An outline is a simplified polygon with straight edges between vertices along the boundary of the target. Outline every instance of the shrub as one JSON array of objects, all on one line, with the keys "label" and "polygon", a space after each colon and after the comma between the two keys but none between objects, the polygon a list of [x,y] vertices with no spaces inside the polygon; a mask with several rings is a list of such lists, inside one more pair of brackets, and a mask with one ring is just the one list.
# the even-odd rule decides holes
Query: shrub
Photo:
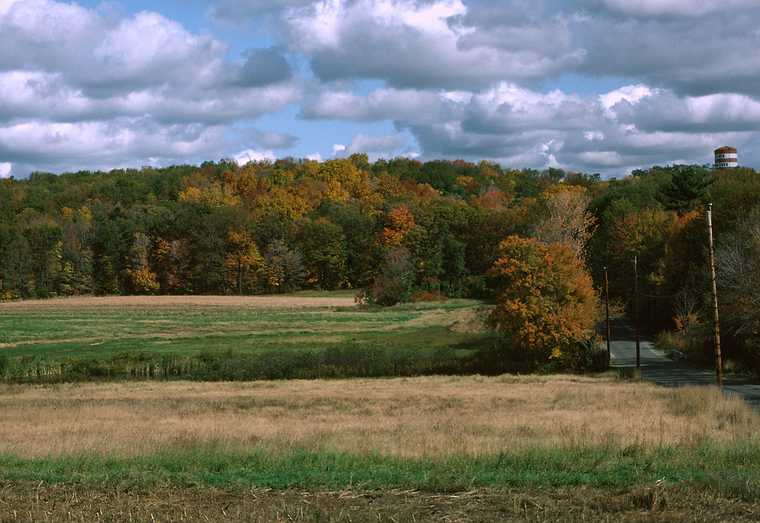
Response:
[{"label": "shrub", "polygon": [[427,302],[436,302],[445,301],[449,298],[444,294],[437,291],[416,291],[411,294],[410,300],[412,303]]},{"label": "shrub", "polygon": [[379,273],[375,279],[367,297],[370,302],[385,306],[389,306],[408,301],[411,296],[414,277],[414,270],[408,250],[402,247],[392,247],[387,251]]}]

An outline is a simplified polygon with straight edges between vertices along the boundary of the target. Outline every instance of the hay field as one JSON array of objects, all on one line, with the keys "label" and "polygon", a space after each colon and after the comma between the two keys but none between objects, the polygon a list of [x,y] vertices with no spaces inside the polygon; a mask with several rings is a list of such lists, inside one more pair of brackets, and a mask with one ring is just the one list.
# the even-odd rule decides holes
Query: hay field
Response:
[{"label": "hay field", "polygon": [[26,311],[75,309],[128,308],[229,307],[272,309],[291,309],[337,307],[350,307],[356,305],[353,295],[342,292],[332,296],[327,293],[322,296],[299,295],[251,296],[134,296],[78,297],[59,298],[44,300],[32,300],[9,302],[0,302],[0,315],[5,311]]},{"label": "hay field", "polygon": [[759,440],[760,416],[737,398],[725,397],[713,388],[664,389],[645,383],[618,382],[613,378],[564,377],[475,377],[430,377],[406,379],[286,381],[239,383],[156,382],[41,386],[0,386],[0,453],[30,458],[88,455],[128,457],[212,445],[219,451],[237,453],[256,447],[279,451],[302,449],[317,452],[338,452],[359,455],[378,454],[406,458],[479,457],[543,447],[549,449],[596,447],[652,449],[665,446],[695,448],[706,443],[727,444]]},{"label": "hay field", "polygon": [[410,304],[384,309],[357,307],[352,296],[344,292],[330,293],[302,293],[291,296],[225,297],[209,296],[182,296],[73,298],[0,304],[0,382],[45,382],[140,379],[242,380],[294,378],[388,376],[463,372],[491,337],[478,318],[479,302],[455,299],[444,303]]}]

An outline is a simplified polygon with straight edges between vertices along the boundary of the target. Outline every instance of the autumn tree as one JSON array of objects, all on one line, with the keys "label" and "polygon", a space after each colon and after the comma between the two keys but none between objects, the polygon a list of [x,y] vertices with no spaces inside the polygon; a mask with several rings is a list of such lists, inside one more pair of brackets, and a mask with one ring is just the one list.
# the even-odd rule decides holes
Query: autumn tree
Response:
[{"label": "autumn tree", "polygon": [[347,266],[347,251],[346,238],[341,227],[323,218],[304,224],[301,230],[301,244],[306,268],[309,275],[310,283],[314,284],[323,289],[331,290],[339,288],[346,282]]},{"label": "autumn tree", "polygon": [[592,338],[594,326],[597,319],[597,296],[590,277],[581,261],[570,246],[560,243],[547,244],[535,239],[528,239],[517,236],[509,236],[499,244],[499,256],[490,273],[499,283],[496,305],[490,316],[490,323],[506,342],[506,346],[516,353],[530,356],[533,361],[540,363],[553,361],[572,366],[579,347]]},{"label": "autumn tree", "polygon": [[388,246],[400,246],[409,232],[415,227],[415,220],[414,215],[407,205],[401,204],[389,210],[386,219],[386,226],[383,230],[383,243]]},{"label": "autumn tree", "polygon": [[303,256],[298,250],[290,248],[283,240],[274,240],[267,248],[264,259],[264,272],[267,289],[271,292],[283,293],[290,292],[301,288],[306,279],[306,270],[303,263]]},{"label": "autumn tree", "polygon": [[138,294],[151,294],[158,290],[160,286],[156,274],[151,268],[149,262],[150,251],[152,246],[150,238],[145,233],[135,233],[131,253],[132,256],[131,265],[126,271],[132,291]]},{"label": "autumn tree", "polygon": [[577,256],[582,257],[588,241],[593,233],[597,221],[588,209],[591,200],[586,189],[580,186],[568,185],[570,186],[556,185],[544,192],[542,200],[542,211],[534,230],[536,237],[547,243],[563,243],[571,247]]},{"label": "autumn tree", "polygon": [[240,295],[247,291],[254,290],[257,286],[259,278],[263,268],[263,258],[260,254],[255,242],[247,231],[234,229],[229,231],[227,236],[228,246],[225,263],[228,273],[227,279],[228,285]]}]

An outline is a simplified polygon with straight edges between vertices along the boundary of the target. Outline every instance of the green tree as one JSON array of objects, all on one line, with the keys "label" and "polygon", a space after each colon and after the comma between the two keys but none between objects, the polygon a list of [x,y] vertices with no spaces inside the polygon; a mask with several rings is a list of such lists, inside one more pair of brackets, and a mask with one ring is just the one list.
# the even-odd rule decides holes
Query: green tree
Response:
[{"label": "green tree", "polygon": [[307,280],[321,288],[329,290],[336,289],[344,285],[346,281],[347,265],[347,248],[346,239],[341,227],[323,218],[304,223],[300,234],[305,266],[309,275]]},{"label": "green tree", "polygon": [[713,182],[713,178],[710,170],[697,166],[675,166],[672,170],[672,180],[661,189],[661,197],[666,209],[676,211],[681,215],[706,202],[709,189]]}]

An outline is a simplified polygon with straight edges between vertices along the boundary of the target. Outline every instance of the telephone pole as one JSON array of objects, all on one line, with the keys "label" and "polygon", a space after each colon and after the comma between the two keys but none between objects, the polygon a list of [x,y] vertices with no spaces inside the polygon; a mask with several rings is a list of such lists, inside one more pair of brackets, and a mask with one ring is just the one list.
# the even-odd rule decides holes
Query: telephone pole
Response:
[{"label": "telephone pole", "polygon": [[639,313],[639,293],[638,270],[638,258],[636,255],[634,258],[634,300],[635,328],[636,363],[636,368],[640,368],[640,329],[639,320],[640,322]]},{"label": "telephone pole", "polygon": [[610,319],[609,296],[609,291],[608,270],[606,266],[604,268],[605,294],[606,322],[606,343],[608,355],[608,362],[611,357],[611,330]]},{"label": "telephone pole", "polygon": [[707,210],[708,241],[709,247],[709,258],[711,278],[711,286],[713,303],[714,335],[714,350],[717,384],[721,389],[723,386],[722,356],[721,353],[720,328],[717,288],[717,284],[715,258],[715,253],[713,236],[712,213],[712,203],[707,203]]}]

